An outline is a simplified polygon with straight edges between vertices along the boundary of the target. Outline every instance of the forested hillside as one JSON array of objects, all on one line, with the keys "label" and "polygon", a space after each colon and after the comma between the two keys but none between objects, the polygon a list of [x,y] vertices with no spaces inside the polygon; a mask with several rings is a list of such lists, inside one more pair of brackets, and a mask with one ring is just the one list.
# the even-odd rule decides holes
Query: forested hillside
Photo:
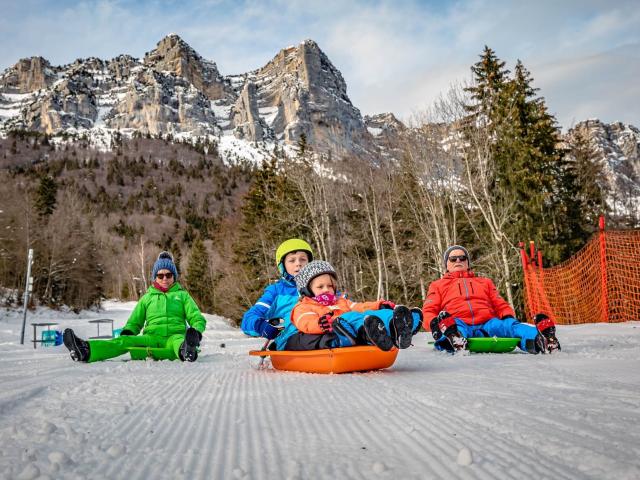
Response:
[{"label": "forested hillside", "polygon": [[162,248],[174,253],[184,282],[204,310],[238,320],[265,284],[276,277],[274,249],[284,239],[299,235],[313,243],[316,257],[330,260],[338,270],[342,287],[355,299],[387,298],[412,305],[421,305],[425,287],[442,273],[441,252],[453,242],[468,245],[476,271],[493,278],[503,294],[523,312],[518,242],[534,240],[542,247],[547,262],[557,263],[570,257],[589,239],[599,214],[608,214],[610,227],[638,226],[639,216],[634,209],[634,172],[630,170],[627,196],[619,192],[616,212],[607,203],[609,184],[596,146],[579,131],[564,140],[542,97],[537,94],[530,72],[519,62],[511,73],[490,48],[486,48],[473,68],[474,83],[466,88],[453,88],[417,126],[394,132],[393,142],[373,161],[358,155],[333,155],[317,151],[302,133],[293,157],[276,146],[263,164],[222,161],[215,141],[202,139],[178,141],[171,137],[137,133],[126,137],[117,135],[111,149],[104,151],[93,149],[88,140],[14,129],[0,140],[0,278],[4,303],[18,303],[24,285],[27,248],[35,249],[34,275],[35,302],[83,308],[98,304],[102,297],[135,299],[147,288],[149,267]]}]

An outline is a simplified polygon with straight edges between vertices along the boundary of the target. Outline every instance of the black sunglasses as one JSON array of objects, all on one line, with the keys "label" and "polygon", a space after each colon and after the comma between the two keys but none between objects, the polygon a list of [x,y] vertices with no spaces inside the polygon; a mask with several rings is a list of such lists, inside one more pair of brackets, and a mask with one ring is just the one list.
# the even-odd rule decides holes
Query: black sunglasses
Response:
[{"label": "black sunglasses", "polygon": [[459,262],[457,261],[463,262],[467,261],[467,256],[465,255],[461,255],[459,256],[449,256],[448,259],[449,262],[454,263]]},{"label": "black sunglasses", "polygon": [[158,273],[156,276],[157,278],[161,280],[165,278],[169,279],[173,278],[173,273],[169,272],[167,273]]}]

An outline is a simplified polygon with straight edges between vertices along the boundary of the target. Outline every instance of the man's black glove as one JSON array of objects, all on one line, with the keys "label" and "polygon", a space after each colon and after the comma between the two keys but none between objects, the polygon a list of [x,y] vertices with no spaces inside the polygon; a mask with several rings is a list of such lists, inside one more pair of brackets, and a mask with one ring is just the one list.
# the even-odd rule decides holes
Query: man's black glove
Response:
[{"label": "man's black glove", "polygon": [[439,319],[438,315],[430,321],[430,328],[433,338],[437,341],[443,336],[438,327]]},{"label": "man's black glove", "polygon": [[123,329],[120,334],[120,336],[135,336],[135,334],[131,331],[127,329]]},{"label": "man's black glove", "polygon": [[439,312],[438,316],[433,318],[430,323],[430,326],[433,336],[436,341],[443,336],[447,336],[457,331],[457,326],[454,319],[451,314],[444,310]]}]

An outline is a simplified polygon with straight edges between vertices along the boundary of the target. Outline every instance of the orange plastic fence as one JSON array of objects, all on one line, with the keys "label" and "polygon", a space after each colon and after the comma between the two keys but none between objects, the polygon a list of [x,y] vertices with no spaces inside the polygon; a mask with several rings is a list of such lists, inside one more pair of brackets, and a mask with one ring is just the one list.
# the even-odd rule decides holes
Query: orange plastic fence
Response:
[{"label": "orange plastic fence", "polygon": [[524,273],[526,314],[530,322],[536,313],[542,312],[547,314],[559,324],[576,324],[600,322],[621,322],[635,320],[640,320],[640,230],[620,231],[604,231],[604,219],[601,219],[599,232],[577,253],[567,261],[555,267],[543,268],[541,252],[536,257],[532,243],[529,256],[523,247],[521,253]]}]

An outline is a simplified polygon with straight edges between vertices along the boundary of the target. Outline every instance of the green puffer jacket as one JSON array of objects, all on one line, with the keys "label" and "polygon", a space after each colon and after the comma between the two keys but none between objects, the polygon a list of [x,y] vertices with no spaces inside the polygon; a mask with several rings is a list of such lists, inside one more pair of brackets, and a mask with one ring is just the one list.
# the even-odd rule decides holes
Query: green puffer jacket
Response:
[{"label": "green puffer jacket", "polygon": [[187,324],[202,333],[206,325],[206,321],[192,297],[176,281],[165,294],[153,286],[149,287],[146,293],[141,297],[123,329],[131,330],[136,336],[142,329],[144,334],[168,337],[172,335],[185,333]]}]

